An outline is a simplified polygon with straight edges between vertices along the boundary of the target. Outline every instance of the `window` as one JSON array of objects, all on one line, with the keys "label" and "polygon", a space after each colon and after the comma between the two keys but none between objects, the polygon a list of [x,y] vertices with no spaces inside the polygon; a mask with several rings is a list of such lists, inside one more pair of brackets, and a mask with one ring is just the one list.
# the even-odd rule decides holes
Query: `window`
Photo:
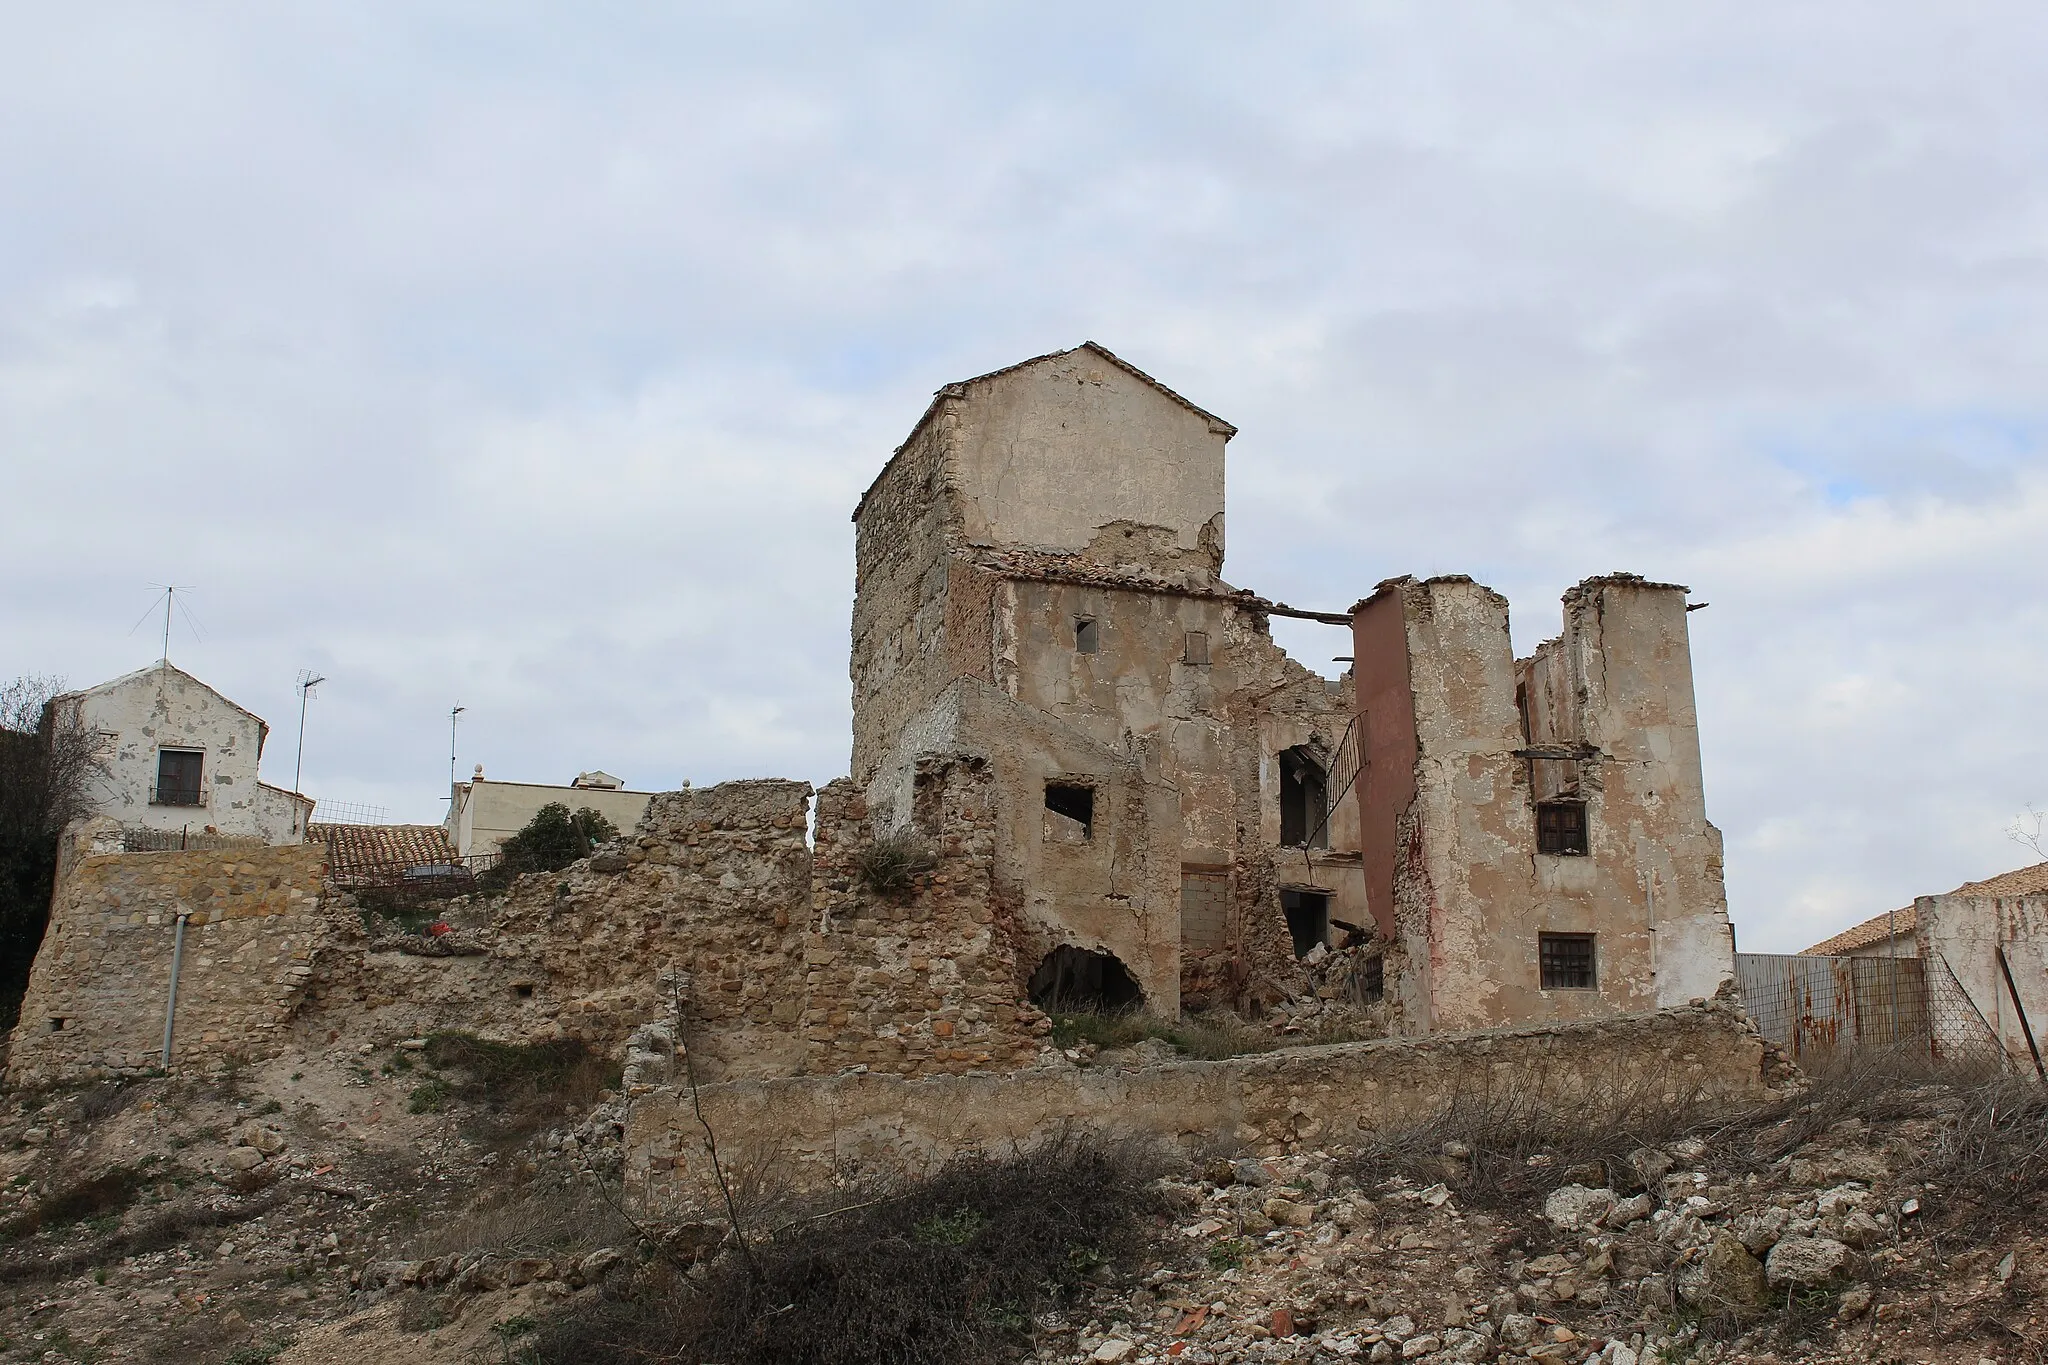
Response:
[{"label": "window", "polygon": [[1595,936],[1590,934],[1546,934],[1539,934],[1539,960],[1541,987],[1545,989],[1596,989]]},{"label": "window", "polygon": [[1209,636],[1204,632],[1189,631],[1185,633],[1184,662],[1190,665],[1206,665],[1210,663],[1209,648]]},{"label": "window", "polygon": [[1551,801],[1537,803],[1538,852],[1545,854],[1583,856],[1588,853],[1586,806],[1582,801]]},{"label": "window", "polygon": [[1075,618],[1075,647],[1077,652],[1083,654],[1096,654],[1099,650],[1098,627],[1095,619],[1086,617]]},{"label": "window", "polygon": [[1296,959],[1302,958],[1327,939],[1329,894],[1316,892],[1283,890],[1281,894],[1282,907],[1288,926]]},{"label": "window", "polygon": [[1376,955],[1366,960],[1363,967],[1363,974],[1360,988],[1366,1003],[1377,1003],[1385,998],[1385,977],[1384,958]]},{"label": "window", "polygon": [[1048,837],[1064,837],[1072,841],[1084,841],[1092,838],[1094,789],[1079,783],[1047,782],[1045,789],[1046,830]]},{"label": "window", "polygon": [[159,752],[159,770],[153,804],[197,807],[202,804],[202,781],[203,751],[164,749]]},{"label": "window", "polygon": [[1307,749],[1297,746],[1277,754],[1280,771],[1280,845],[1287,847],[1308,847],[1324,848],[1328,845],[1326,782],[1325,770]]}]

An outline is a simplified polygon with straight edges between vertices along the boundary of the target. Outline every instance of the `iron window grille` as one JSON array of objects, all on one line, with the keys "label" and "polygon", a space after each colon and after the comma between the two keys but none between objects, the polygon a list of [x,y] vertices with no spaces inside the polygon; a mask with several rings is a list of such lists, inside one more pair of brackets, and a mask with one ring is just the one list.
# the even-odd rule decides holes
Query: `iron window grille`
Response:
[{"label": "iron window grille", "polygon": [[203,753],[198,751],[165,749],[159,751],[159,768],[156,783],[151,795],[152,804],[171,806],[199,806],[204,804],[203,771]]},{"label": "iron window grille", "polygon": [[1595,936],[1591,934],[1546,934],[1539,934],[1539,963],[1542,989],[1597,989]]}]

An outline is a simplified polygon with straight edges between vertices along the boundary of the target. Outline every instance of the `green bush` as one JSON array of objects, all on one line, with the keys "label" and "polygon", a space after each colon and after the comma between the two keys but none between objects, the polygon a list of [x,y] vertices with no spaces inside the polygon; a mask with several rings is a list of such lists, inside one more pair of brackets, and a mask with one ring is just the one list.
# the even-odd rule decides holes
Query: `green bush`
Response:
[{"label": "green bush", "polygon": [[515,872],[560,870],[577,860],[588,856],[598,845],[618,837],[618,831],[603,815],[585,806],[572,814],[562,802],[545,804],[524,827],[502,845],[502,864],[513,868]]}]

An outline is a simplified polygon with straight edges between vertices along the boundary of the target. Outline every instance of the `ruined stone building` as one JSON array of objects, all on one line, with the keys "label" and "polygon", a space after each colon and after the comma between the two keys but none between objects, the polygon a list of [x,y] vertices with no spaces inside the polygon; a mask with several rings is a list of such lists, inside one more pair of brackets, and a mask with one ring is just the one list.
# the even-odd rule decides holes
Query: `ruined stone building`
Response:
[{"label": "ruined stone building", "polygon": [[1518,664],[1510,647],[1505,600],[1466,579],[1392,580],[1353,610],[1356,676],[1329,682],[1291,660],[1270,638],[1271,614],[1304,615],[1229,585],[1223,571],[1225,448],[1234,428],[1092,343],[944,387],[857,506],[853,774],[880,828],[917,824],[912,775],[935,755],[971,755],[994,770],[998,826],[996,892],[1015,917],[1033,997],[1061,987],[1171,1015],[1184,1004],[1239,1003],[1321,942],[1378,941],[1376,989],[1395,971],[1400,1022],[1415,1030],[1616,1013],[1712,994],[1731,967],[1719,837],[1705,817],[1682,589],[1622,575],[1586,581],[1567,596],[1564,634]]},{"label": "ruined stone building", "polygon": [[[410,1038],[448,1027],[528,1041],[572,1036],[609,1049],[679,1029],[702,1080],[1013,1072],[1042,1063],[1050,1011],[1087,1005],[1304,1019],[1348,1003],[1347,1022],[1408,1033],[1595,1020],[1713,996],[1733,971],[1718,832],[1706,821],[1683,589],[1620,574],[1586,580],[1566,595],[1561,635],[1516,660],[1503,598],[1464,577],[1390,579],[1347,612],[1297,612],[1223,580],[1226,423],[1092,343],[945,387],[858,502],[851,654],[854,726],[850,775],[825,786],[761,779],[653,795],[577,787],[634,803],[638,821],[614,843],[558,872],[515,878],[504,897],[447,903],[458,933],[432,941],[359,911],[348,869],[362,830],[271,850],[137,852],[114,818],[74,831],[8,1063],[16,1082],[170,1066],[166,1022],[191,1046],[256,1056],[301,1040]],[[214,815],[253,779],[260,722],[238,710],[202,725],[179,708],[219,711],[189,678],[163,690],[139,676],[110,687],[140,699],[115,727],[143,773],[159,748],[204,747]],[[1269,633],[1282,613],[1351,630],[1353,672],[1328,680],[1288,658]],[[453,856],[440,836],[416,856],[443,868]]]}]

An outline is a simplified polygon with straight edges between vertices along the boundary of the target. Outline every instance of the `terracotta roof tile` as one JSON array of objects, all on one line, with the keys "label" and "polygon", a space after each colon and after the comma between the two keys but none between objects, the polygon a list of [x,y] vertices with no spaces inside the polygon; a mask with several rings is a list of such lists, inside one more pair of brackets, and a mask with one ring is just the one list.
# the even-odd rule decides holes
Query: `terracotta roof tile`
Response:
[{"label": "terracotta roof tile", "polygon": [[[1869,945],[1883,942],[1888,935],[1888,923],[1893,924],[1901,936],[1913,933],[1918,925],[1915,907],[1910,905],[1889,915],[1879,915],[1804,950],[1804,955],[1832,956],[1845,954]],[[2043,861],[1986,879],[1964,883],[1946,894],[1979,897],[2010,897],[2048,894],[2048,861]]]},{"label": "terracotta roof tile", "polygon": [[1803,956],[1833,956],[1846,955],[1857,949],[1884,942],[1894,930],[1901,936],[1911,936],[1917,927],[1917,914],[1914,906],[1908,905],[1902,909],[1877,916],[1803,950]]},{"label": "terracotta roof tile", "polygon": [[308,827],[312,839],[326,844],[332,876],[342,880],[374,870],[456,862],[457,855],[443,827],[435,825],[357,825],[314,823]]}]

